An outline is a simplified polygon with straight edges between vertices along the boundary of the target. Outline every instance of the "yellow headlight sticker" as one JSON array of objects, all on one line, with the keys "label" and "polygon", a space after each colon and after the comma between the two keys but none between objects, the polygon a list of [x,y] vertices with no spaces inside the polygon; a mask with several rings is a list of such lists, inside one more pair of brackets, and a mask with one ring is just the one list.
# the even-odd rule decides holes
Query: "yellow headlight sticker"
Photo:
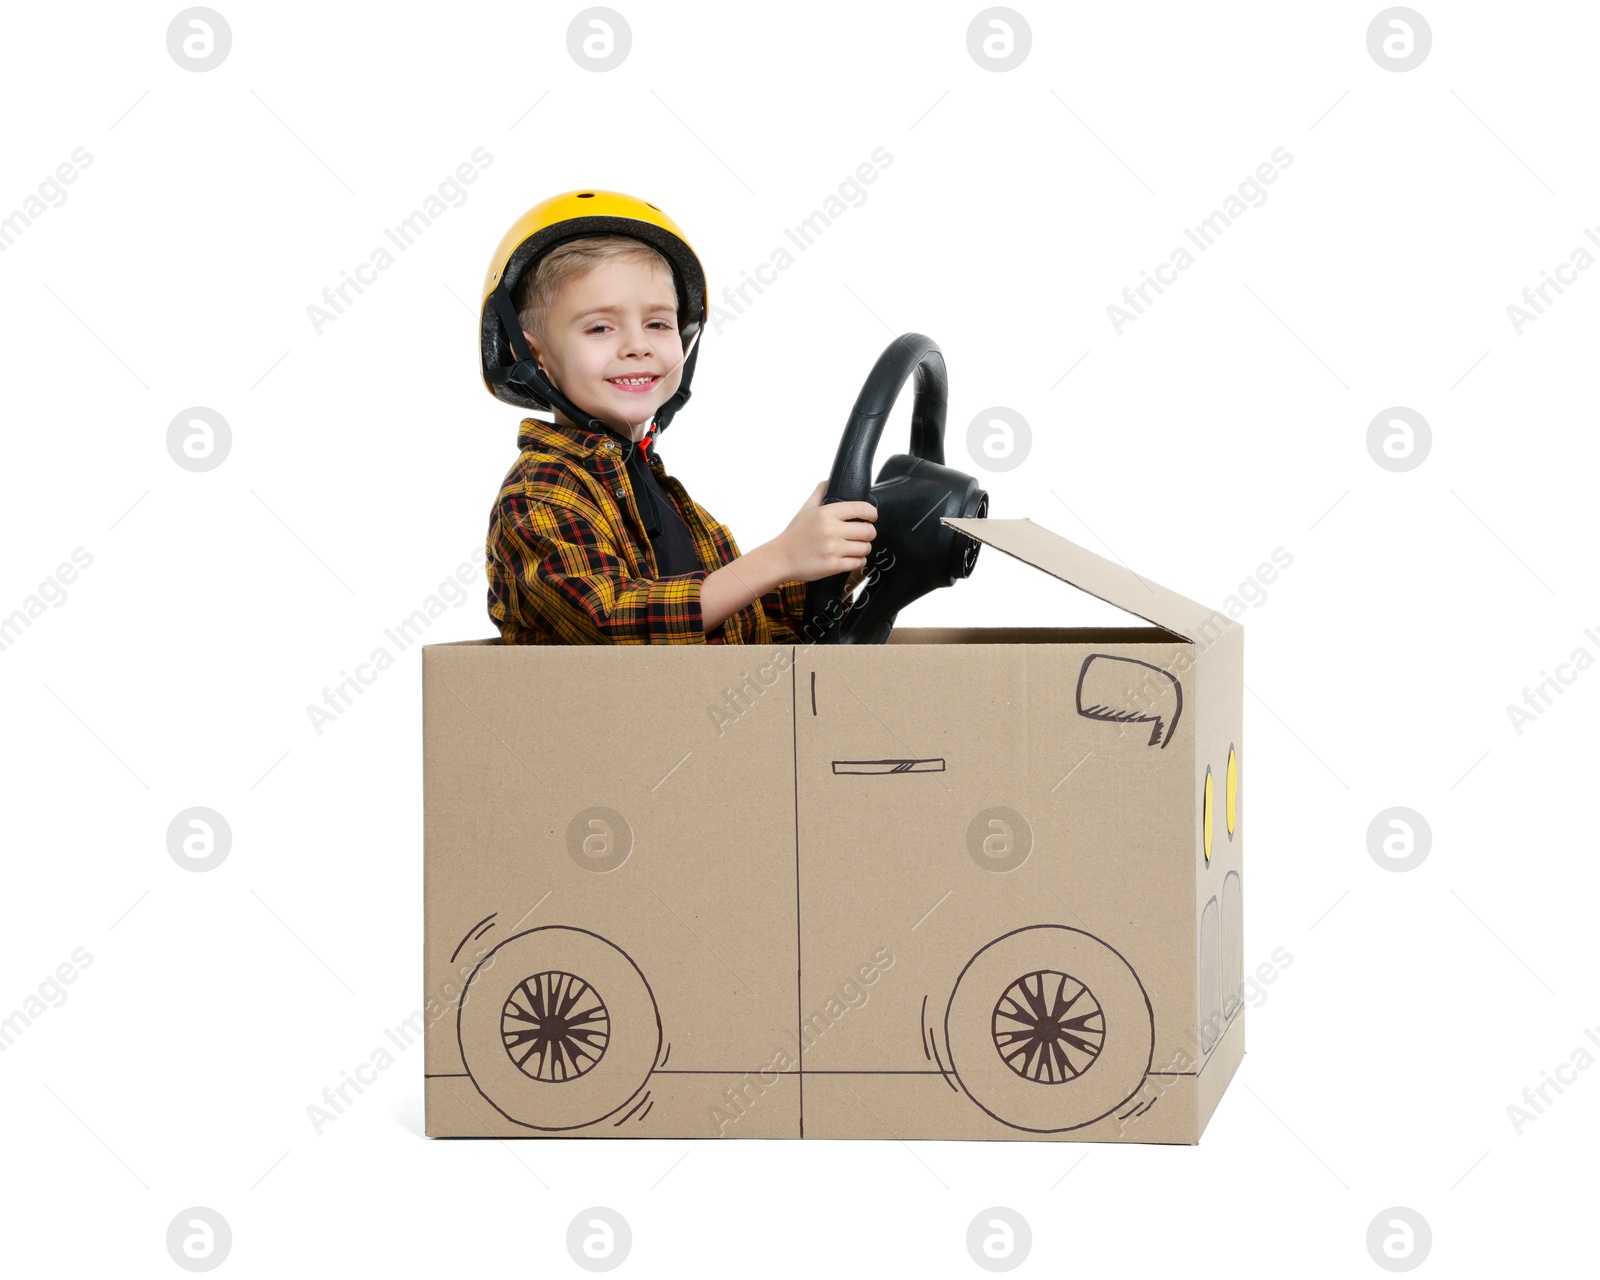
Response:
[{"label": "yellow headlight sticker", "polygon": [[1237,814],[1239,769],[1235,747],[1230,743],[1225,778],[1225,819],[1228,836],[1232,838],[1237,826]]},{"label": "yellow headlight sticker", "polygon": [[1214,807],[1212,770],[1208,764],[1204,781],[1202,815],[1202,836],[1205,861],[1210,865],[1213,840],[1213,811]]}]

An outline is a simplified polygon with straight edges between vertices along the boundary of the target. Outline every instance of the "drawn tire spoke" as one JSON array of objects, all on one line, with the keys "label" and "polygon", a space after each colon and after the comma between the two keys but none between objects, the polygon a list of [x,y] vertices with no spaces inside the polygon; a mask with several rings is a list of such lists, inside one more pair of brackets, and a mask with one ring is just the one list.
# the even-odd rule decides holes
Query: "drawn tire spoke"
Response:
[{"label": "drawn tire spoke", "polygon": [[528,976],[507,996],[501,1020],[501,1033],[506,1051],[521,1072],[536,1080],[559,1083],[581,1078],[601,1060],[609,1041],[609,1013],[598,992],[579,976],[559,971],[548,971]]},{"label": "drawn tire spoke", "polygon": [[1105,1042],[1104,1012],[1087,985],[1060,971],[1040,970],[1018,977],[1001,995],[993,1011],[992,1034],[996,1050],[1009,1068],[1021,1077],[1035,1083],[1058,1084],[1080,1077],[1097,1059]]}]

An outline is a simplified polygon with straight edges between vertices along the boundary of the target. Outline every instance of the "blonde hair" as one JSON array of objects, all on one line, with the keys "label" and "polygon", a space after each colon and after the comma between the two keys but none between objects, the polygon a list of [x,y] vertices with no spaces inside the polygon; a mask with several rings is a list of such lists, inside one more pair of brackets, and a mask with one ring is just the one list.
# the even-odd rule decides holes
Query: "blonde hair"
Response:
[{"label": "blonde hair", "polygon": [[676,282],[668,260],[656,249],[640,240],[620,235],[600,235],[582,237],[559,245],[542,258],[534,271],[525,272],[515,289],[514,299],[519,325],[542,343],[545,337],[549,313],[564,284],[611,260],[633,261],[658,268],[672,284],[676,298]]}]

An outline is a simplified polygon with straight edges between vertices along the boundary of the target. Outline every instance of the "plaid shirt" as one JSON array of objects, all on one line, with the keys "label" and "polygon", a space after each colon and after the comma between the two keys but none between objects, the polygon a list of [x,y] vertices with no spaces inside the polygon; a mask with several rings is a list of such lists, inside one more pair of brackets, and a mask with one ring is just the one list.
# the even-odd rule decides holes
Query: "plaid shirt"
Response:
[{"label": "plaid shirt", "polygon": [[768,644],[797,642],[805,614],[806,583],[784,582],[706,632],[701,611],[701,583],[714,571],[741,556],[731,531],[698,505],[650,449],[645,458],[684,520],[704,570],[659,578],[655,551],[646,532],[619,442],[607,433],[559,427],[532,417],[522,420],[518,436],[519,456],[501,486],[491,517],[486,545],[489,613],[507,644]]}]

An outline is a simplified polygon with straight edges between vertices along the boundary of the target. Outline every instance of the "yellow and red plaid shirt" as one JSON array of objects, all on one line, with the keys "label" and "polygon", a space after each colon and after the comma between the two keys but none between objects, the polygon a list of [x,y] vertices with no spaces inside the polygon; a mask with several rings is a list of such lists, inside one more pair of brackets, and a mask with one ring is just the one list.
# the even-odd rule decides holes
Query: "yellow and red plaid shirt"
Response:
[{"label": "yellow and red plaid shirt", "polygon": [[701,584],[711,573],[741,556],[731,531],[695,502],[650,449],[644,456],[685,522],[703,570],[658,578],[658,565],[623,458],[621,442],[607,433],[556,426],[531,416],[520,423],[517,459],[502,483],[491,517],[487,539],[488,609],[506,644],[769,644],[798,642],[805,612],[806,583],[784,582],[706,632],[701,611]]}]

